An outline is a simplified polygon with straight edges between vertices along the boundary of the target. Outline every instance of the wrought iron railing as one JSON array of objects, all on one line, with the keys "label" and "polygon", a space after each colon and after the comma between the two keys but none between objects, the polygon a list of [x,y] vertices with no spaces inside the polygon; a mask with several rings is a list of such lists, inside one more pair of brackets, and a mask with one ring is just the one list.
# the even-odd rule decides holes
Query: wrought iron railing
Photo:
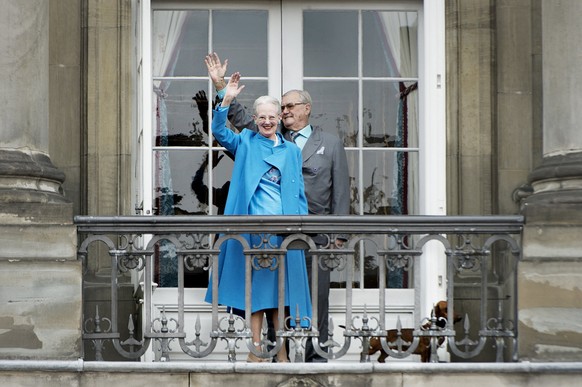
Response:
[{"label": "wrought iron railing", "polygon": [[[204,312],[188,310],[185,299],[184,274],[195,268],[216,271],[221,244],[242,234],[272,234],[284,237],[282,245],[260,249],[274,265],[284,259],[286,248],[305,249],[322,268],[343,273],[344,280],[340,287],[345,296],[345,308],[339,321],[330,321],[330,339],[324,343],[317,343],[317,310],[313,311],[311,328],[302,328],[298,323],[291,329],[284,319],[282,290],[279,294],[280,325],[288,328],[278,330],[272,347],[256,354],[266,358],[278,352],[285,339],[291,343],[296,361],[301,361],[306,340],[311,337],[318,353],[329,360],[345,358],[352,341],[359,340],[359,361],[370,361],[370,343],[387,356],[403,359],[424,349],[429,361],[439,361],[437,349],[444,342],[454,360],[483,359],[487,342],[495,349],[490,361],[516,361],[516,265],[521,255],[520,241],[523,222],[522,216],[447,217],[433,216],[246,216],[100,217],[80,216],[75,218],[79,236],[78,254],[84,263],[85,314],[83,338],[86,344],[86,360],[142,359],[155,352],[154,360],[169,361],[176,342],[185,358],[209,360],[218,353],[217,344],[225,343],[226,353],[220,360],[236,361],[238,354],[254,350],[251,339],[249,310],[250,284],[246,286],[247,319],[228,313],[215,302]],[[444,319],[433,310],[429,317],[420,310],[420,295],[423,288],[422,266],[434,259],[446,261],[446,315],[453,316],[459,305],[473,305],[462,313],[463,321],[456,325],[452,318]],[[153,280],[159,246],[170,243],[178,262],[176,296],[172,314],[167,313],[165,305],[154,307],[152,301],[156,286]],[[392,300],[387,289],[387,278],[396,271],[408,278],[408,288],[413,293],[412,328],[404,329],[399,315],[390,317]],[[366,287],[360,273],[371,268],[375,282],[363,308],[354,308],[353,294]],[[346,242],[339,248],[314,243],[313,235],[326,236],[341,235]],[[123,284],[130,289],[135,305],[120,306],[120,290]],[[247,246],[241,238],[248,260],[258,254],[257,246]],[[312,289],[317,290],[317,270],[313,270]],[[213,292],[217,293],[218,279],[213,277]],[[202,322],[200,314],[207,316],[207,323]],[[339,326],[342,338],[334,332]],[[257,270],[251,265],[247,265],[247,270]]]}]

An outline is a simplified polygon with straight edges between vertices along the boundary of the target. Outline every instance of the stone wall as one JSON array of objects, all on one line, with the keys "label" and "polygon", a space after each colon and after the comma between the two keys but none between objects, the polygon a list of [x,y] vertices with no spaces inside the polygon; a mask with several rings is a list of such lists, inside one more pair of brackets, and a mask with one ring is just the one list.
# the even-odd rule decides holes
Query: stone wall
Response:
[{"label": "stone wall", "polygon": [[64,195],[62,185],[66,175],[52,163],[49,152],[49,12],[49,3],[43,0],[20,2],[0,0],[3,21],[0,25],[0,52],[4,53],[0,65],[0,118],[0,228],[0,359],[75,359],[81,357],[81,264],[76,255],[76,228],[73,224],[73,205]]},{"label": "stone wall", "polygon": [[487,365],[447,364],[399,364],[394,362],[385,364],[359,363],[311,364],[291,364],[279,365],[275,364],[217,363],[197,363],[181,364],[163,363],[147,364],[84,363],[80,361],[68,363],[27,364],[26,369],[7,362],[0,362],[0,384],[7,386],[34,386],[42,379],[42,387],[121,386],[136,387],[157,385],[179,387],[199,386],[212,387],[235,386],[292,387],[301,386],[310,387],[343,386],[385,387],[389,386],[408,387],[424,386],[445,387],[470,385],[475,387],[568,386],[578,385],[582,373],[582,367],[578,364],[491,364]]}]

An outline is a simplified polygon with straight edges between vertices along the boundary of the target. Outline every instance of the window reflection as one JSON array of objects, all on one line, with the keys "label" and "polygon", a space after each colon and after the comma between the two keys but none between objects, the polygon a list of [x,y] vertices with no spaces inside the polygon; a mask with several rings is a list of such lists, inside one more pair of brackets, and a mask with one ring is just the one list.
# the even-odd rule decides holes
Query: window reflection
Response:
[{"label": "window reflection", "polygon": [[[213,167],[212,168],[213,177],[212,192],[210,192],[208,175],[209,169],[208,151],[199,151],[177,150],[171,151],[162,150],[154,152],[155,159],[161,161],[157,163],[154,184],[155,215],[196,215],[217,214],[222,212],[228,187],[233,164],[231,156],[227,152],[216,150],[211,153]],[[209,210],[210,194],[216,195],[212,199],[213,207],[212,211]]]},{"label": "window reflection", "polygon": [[408,152],[369,151],[364,153],[363,158],[364,169],[362,167],[363,179],[363,191],[361,198],[365,214],[376,215],[406,215],[413,214],[410,204],[416,196],[417,179],[416,172],[412,170],[417,162],[417,153]]},{"label": "window reflection", "polygon": [[372,237],[373,241],[365,240],[358,244],[359,256],[359,260],[355,261],[355,265],[363,274],[364,288],[370,289],[379,288],[380,282],[380,265],[385,265],[385,276],[384,283],[387,288],[407,288],[409,285],[408,281],[409,277],[409,266],[401,267],[397,267],[392,264],[387,264],[384,255],[379,255],[377,250],[387,250],[388,245],[393,242],[392,238],[386,236],[376,235]]},{"label": "window reflection", "polygon": [[[367,215],[409,215],[418,214],[417,196],[418,186],[418,153],[414,152],[371,150],[364,152],[356,150],[347,150],[347,156],[350,173],[351,197],[351,213]],[[360,154],[362,158],[362,165],[360,165]]]},{"label": "window reflection", "polygon": [[364,146],[379,147],[418,147],[418,103],[417,82],[365,81],[363,85],[363,138]]},{"label": "window reflection", "polygon": [[357,145],[358,125],[358,83],[355,81],[304,81],[304,88],[311,94],[313,101],[312,112],[310,122],[313,126],[318,126],[324,131],[332,133],[339,136],[343,141],[345,147],[353,147]]},{"label": "window reflection", "polygon": [[348,165],[349,172],[350,186],[350,214],[355,215],[361,214],[360,207],[360,186],[359,163],[359,157],[358,159],[359,152],[357,151],[346,150],[347,161]]},{"label": "window reflection", "polygon": [[[379,250],[387,250],[387,246],[394,243],[393,239],[387,236],[375,235],[369,235],[369,239],[363,240],[356,244],[355,249],[352,284],[353,289],[375,289],[379,288],[380,282],[380,270],[379,265],[385,265],[385,283],[386,288],[409,288],[410,265],[406,257],[402,261],[403,265],[396,265],[393,263],[386,264],[385,256],[377,254]],[[346,289],[347,274],[347,270],[340,271],[332,271],[330,278],[330,288]]]},{"label": "window reflection", "polygon": [[203,146],[208,145],[208,99],[205,91],[208,83],[201,81],[192,81],[174,80],[161,83],[162,88],[155,93],[157,109],[156,116],[156,135],[155,142],[156,146]]},{"label": "window reflection", "polygon": [[191,190],[190,185],[192,178],[194,166],[200,165],[205,152],[199,151],[175,151],[171,152],[163,150],[154,152],[154,159],[157,160],[155,174],[154,187],[155,215],[192,215],[207,214],[206,209],[201,205]]},{"label": "window reflection", "polygon": [[398,174],[396,158],[397,154],[393,152],[368,152],[364,154],[364,165],[367,167],[363,169],[363,185],[364,189],[362,195],[364,214],[371,215],[385,215],[402,214],[402,210],[398,205],[398,191],[395,187],[398,185],[397,178]]},{"label": "window reflection", "polygon": [[[229,177],[232,165],[228,160],[233,160],[233,155],[226,151],[215,151],[205,155],[203,160],[193,177],[191,187],[200,204],[206,206],[210,205],[211,198],[215,210],[211,213],[220,215],[224,214],[230,183]],[[212,163],[213,177],[215,181],[210,191],[208,184],[208,179],[209,157]]]}]

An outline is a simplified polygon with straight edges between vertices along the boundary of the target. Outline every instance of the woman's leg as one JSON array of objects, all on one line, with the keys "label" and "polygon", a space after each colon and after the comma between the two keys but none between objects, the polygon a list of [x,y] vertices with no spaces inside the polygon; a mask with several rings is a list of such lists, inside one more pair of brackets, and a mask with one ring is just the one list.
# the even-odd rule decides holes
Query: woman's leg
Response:
[{"label": "woman's leg", "polygon": [[[258,311],[251,314],[251,329],[253,344],[256,350],[260,352],[261,350],[261,334],[262,326],[264,311]],[[259,357],[255,355],[252,352],[248,354],[247,362],[268,362],[270,359],[264,359]]]},{"label": "woman's leg", "polygon": [[260,351],[261,335],[262,326],[264,311],[258,311],[251,314],[251,328],[253,343],[256,349]]},{"label": "woman's leg", "polygon": [[[277,355],[277,362],[280,363],[285,362],[289,362],[286,347],[286,340],[284,337],[283,340],[281,348]],[[274,326],[275,331],[279,331],[278,309],[272,309],[272,310],[271,314]]]}]

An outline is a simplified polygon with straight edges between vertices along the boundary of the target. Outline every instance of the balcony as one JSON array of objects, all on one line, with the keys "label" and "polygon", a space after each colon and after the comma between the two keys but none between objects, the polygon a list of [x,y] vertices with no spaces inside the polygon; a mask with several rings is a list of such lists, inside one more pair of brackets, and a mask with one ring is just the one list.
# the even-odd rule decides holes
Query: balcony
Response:
[{"label": "balcony", "polygon": [[[525,306],[516,302],[516,282],[528,274],[522,239],[527,228],[522,217],[427,217],[423,216],[323,217],[76,217],[79,260],[65,267],[59,260],[54,280],[42,289],[49,294],[53,287],[64,301],[67,296],[55,282],[61,278],[59,270],[83,264],[83,317],[79,320],[62,312],[66,304],[50,301],[50,315],[63,326],[81,326],[70,336],[84,342],[82,358],[8,358],[0,361],[0,385],[82,386],[92,385],[125,386],[161,385],[222,387],[226,385],[251,386],[377,386],[460,385],[491,386],[576,385],[582,372],[582,362],[562,360],[527,362],[517,346],[528,332],[517,315]],[[267,232],[281,237],[284,243],[278,248],[245,247],[249,260],[265,256],[264,263],[284,262],[286,249],[301,249],[312,253],[309,258],[333,273],[330,299],[330,340],[318,344],[328,363],[304,363],[302,357],[305,340],[319,336],[314,328],[279,330],[260,356],[271,358],[286,339],[290,344],[292,363],[246,363],[250,337],[247,319],[229,314],[222,306],[204,303],[199,280],[213,274],[221,244],[244,233],[263,234]],[[314,235],[342,235],[346,239],[340,249],[314,243]],[[463,318],[459,323],[437,316],[436,300],[447,299],[447,315],[458,314]],[[378,362],[378,352],[371,355],[367,348],[374,340],[388,356],[385,363]],[[414,350],[426,342],[430,351],[425,364]],[[8,261],[11,272],[35,273],[23,265]],[[39,279],[35,288],[21,288],[22,301],[38,293]],[[162,269],[165,250],[175,263],[172,270]],[[80,286],[64,286],[74,294],[70,299],[76,301]],[[313,312],[312,327],[319,317]],[[193,282],[192,273],[202,272]],[[75,306],[67,307],[76,317]],[[566,348],[575,350],[576,342]]]},{"label": "balcony", "polygon": [[[200,302],[200,290],[185,286],[189,272],[216,273],[221,244],[242,234],[270,234],[284,237],[280,247],[243,245],[248,260],[246,294],[247,306],[251,296],[249,282],[252,270],[275,267],[285,256],[286,249],[302,249],[323,268],[332,272],[332,297],[339,302],[331,302],[329,341],[317,344],[317,312],[314,307],[310,328],[292,328],[280,312],[280,325],[287,328],[276,332],[276,338],[268,343],[264,327],[264,352],[256,355],[266,358],[274,356],[285,339],[289,341],[293,362],[302,363],[306,339],[311,338],[328,362],[343,365],[376,362],[376,353],[370,357],[370,340],[387,356],[387,363],[419,362],[418,348],[426,344],[430,352],[426,360],[433,363],[514,362],[518,360],[517,344],[516,267],[521,254],[520,239],[524,219],[519,216],[484,217],[382,216],[307,216],[299,217],[176,216],[172,217],[76,217],[80,240],[78,252],[84,263],[84,323],[85,361],[124,360],[162,362],[243,362],[252,346],[250,320],[227,312],[222,306]],[[156,282],[164,252],[170,251],[175,263],[175,286],[160,288]],[[440,299],[448,300],[446,316],[458,315],[463,320],[457,323],[421,306],[423,298],[432,306]],[[429,272],[439,261],[446,269],[445,276],[439,276],[437,285],[426,285],[432,278]],[[339,248],[329,243],[315,244],[314,235],[329,241],[340,235],[346,242]],[[279,310],[283,311],[283,283],[279,283]],[[212,292],[217,292],[218,280],[216,276]],[[315,269],[312,289],[317,288]]]}]

